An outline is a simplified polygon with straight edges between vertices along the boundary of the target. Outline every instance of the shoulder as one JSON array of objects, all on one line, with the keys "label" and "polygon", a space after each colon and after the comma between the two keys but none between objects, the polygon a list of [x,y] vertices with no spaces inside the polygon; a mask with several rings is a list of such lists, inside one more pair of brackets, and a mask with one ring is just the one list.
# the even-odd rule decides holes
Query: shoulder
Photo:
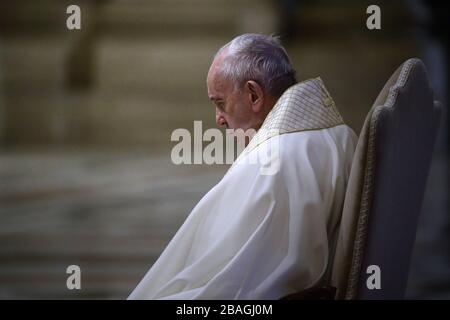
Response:
[{"label": "shoulder", "polygon": [[277,137],[277,141],[280,151],[280,155],[282,159],[288,159],[300,155],[319,153],[327,153],[337,148],[342,149],[353,148],[356,144],[357,136],[351,128],[346,125],[340,125],[333,127],[324,129],[295,132],[281,135]]}]

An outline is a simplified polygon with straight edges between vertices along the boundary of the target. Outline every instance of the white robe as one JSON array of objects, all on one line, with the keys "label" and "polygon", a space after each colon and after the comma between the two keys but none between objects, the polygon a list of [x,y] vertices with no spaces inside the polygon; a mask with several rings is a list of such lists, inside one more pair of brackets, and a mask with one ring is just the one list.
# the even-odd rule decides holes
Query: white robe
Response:
[{"label": "white robe", "polygon": [[[286,295],[327,281],[330,258],[333,254],[346,186],[357,138],[354,132],[342,122],[332,101],[322,99],[329,97],[319,78],[305,83],[317,88],[323,87],[325,96],[318,100],[325,113],[330,112],[322,102],[333,104],[331,110],[336,116],[333,121],[327,120],[322,130],[316,123],[304,130],[304,118],[296,123],[277,125],[282,134],[268,137],[258,144],[249,145],[219,183],[208,192],[198,203],[162,254],[129,297],[129,299],[278,299]],[[249,162],[248,157],[257,152],[269,153],[274,141],[279,145],[279,167],[275,174],[262,174],[262,164]],[[294,91],[305,98],[304,83],[294,86]],[[290,111],[291,98],[284,101]],[[270,127],[265,121],[264,127]]]}]

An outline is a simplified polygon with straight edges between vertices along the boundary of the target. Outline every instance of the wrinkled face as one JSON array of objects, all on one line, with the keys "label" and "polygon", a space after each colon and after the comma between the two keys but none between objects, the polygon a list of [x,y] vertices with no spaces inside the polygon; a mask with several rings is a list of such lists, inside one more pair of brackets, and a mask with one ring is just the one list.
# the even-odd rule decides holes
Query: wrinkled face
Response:
[{"label": "wrinkled face", "polygon": [[222,55],[216,58],[211,67],[208,74],[207,81],[208,94],[209,98],[215,105],[216,124],[219,126],[226,126],[226,128],[235,129],[241,129],[246,130],[253,127],[254,116],[245,95],[243,91],[235,88],[233,83],[222,76],[219,69],[221,61],[223,60]]}]

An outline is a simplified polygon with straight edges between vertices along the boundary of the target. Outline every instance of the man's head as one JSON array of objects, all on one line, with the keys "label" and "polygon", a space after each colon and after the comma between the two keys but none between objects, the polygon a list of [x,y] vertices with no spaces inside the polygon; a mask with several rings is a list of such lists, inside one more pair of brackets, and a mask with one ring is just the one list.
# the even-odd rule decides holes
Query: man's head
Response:
[{"label": "man's head", "polygon": [[216,105],[216,122],[218,126],[224,125],[228,128],[235,129],[259,129],[267,115],[283,92],[297,82],[294,70],[287,54],[277,38],[260,34],[245,34],[235,38],[220,49],[215,56],[207,77],[208,96]]}]

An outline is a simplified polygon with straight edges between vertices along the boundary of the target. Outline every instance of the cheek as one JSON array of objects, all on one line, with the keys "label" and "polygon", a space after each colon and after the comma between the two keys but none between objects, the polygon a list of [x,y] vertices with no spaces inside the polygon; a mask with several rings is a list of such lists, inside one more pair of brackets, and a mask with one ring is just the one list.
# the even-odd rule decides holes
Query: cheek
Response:
[{"label": "cheek", "polygon": [[226,112],[228,116],[233,117],[240,117],[244,110],[243,109],[239,99],[235,98],[234,99],[230,99],[230,100],[227,106]]},{"label": "cheek", "polygon": [[234,106],[234,118],[237,120],[242,121],[246,121],[251,115],[249,112],[249,111],[245,104],[241,103],[236,103]]},{"label": "cheek", "polygon": [[225,118],[228,122],[234,126],[240,126],[248,120],[249,116],[248,111],[246,107],[243,103],[242,98],[238,93],[234,96],[229,98],[228,102],[224,110]]}]

